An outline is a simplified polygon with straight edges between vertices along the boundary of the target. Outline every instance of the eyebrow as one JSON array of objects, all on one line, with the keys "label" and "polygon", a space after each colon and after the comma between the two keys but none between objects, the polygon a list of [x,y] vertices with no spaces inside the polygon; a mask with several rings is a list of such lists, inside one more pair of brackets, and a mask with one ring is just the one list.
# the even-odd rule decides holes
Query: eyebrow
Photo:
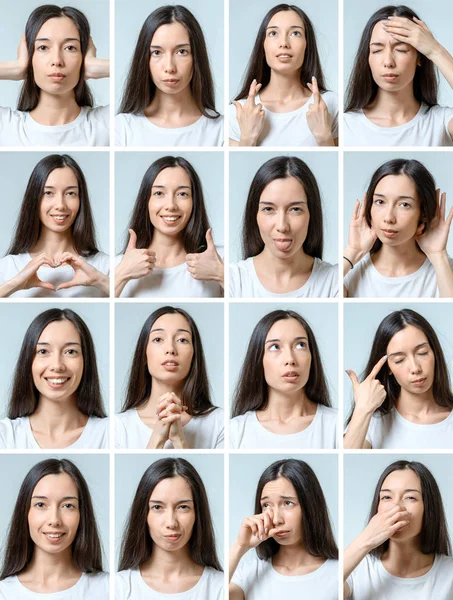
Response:
[{"label": "eyebrow", "polygon": [[[396,198],[398,199],[410,199],[414,201],[415,201],[415,198],[411,196],[407,195],[401,195]],[[383,194],[377,193],[373,193],[373,196],[377,196],[380,197],[385,198],[387,197]]]},{"label": "eyebrow", "polygon": [[[180,499],[182,500],[178,500],[175,504],[188,503],[192,503],[193,505],[193,500],[189,499]],[[166,503],[162,501],[150,499],[149,502],[150,503],[163,505]]]},{"label": "eyebrow", "polygon": [[[183,43],[175,46],[175,48],[180,48],[189,46],[190,48],[190,43]],[[151,48],[156,49],[163,49],[163,47],[162,46],[154,45],[150,45],[150,50]]]},{"label": "eyebrow", "polygon": [[[185,329],[184,329],[180,328],[182,329],[177,329],[177,332],[185,332],[189,334],[190,335],[192,335],[190,331]],[[166,331],[162,328],[154,328],[156,329],[152,329],[150,333],[161,331]]]},{"label": "eyebrow", "polygon": [[[71,345],[74,345],[81,346],[81,344],[77,342],[66,342],[63,347]],[[38,347],[40,345],[48,346],[52,345],[48,342],[39,342],[37,343]]]},{"label": "eyebrow", "polygon": [[[282,341],[281,340],[277,338],[269,340],[268,340],[264,343],[266,344],[278,342]],[[299,336],[293,339],[295,340],[292,341],[304,340],[308,341],[308,338],[304,336]]]},{"label": "eyebrow", "polygon": [[[60,501],[68,500],[72,499],[73,500],[77,500],[78,502],[78,497],[74,496],[64,496]],[[31,497],[33,498],[31,499],[48,499],[48,497],[44,496],[39,496],[35,495]]]},{"label": "eyebrow", "polygon": [[[392,356],[405,354],[406,353],[402,351],[398,351],[388,355],[388,358],[392,357]],[[416,350],[422,347],[422,346],[429,345],[429,342],[424,342],[422,343],[417,345],[414,349]]]},{"label": "eyebrow", "polygon": [[[409,488],[404,490],[404,493],[409,492],[416,492],[420,494],[421,494],[421,491],[417,489],[413,489]],[[389,489],[381,489],[380,492],[393,492],[393,490]]]},{"label": "eyebrow", "polygon": [[[64,189],[78,189],[78,186],[76,185],[72,186],[68,186]],[[44,189],[48,188],[49,189],[56,189],[55,186],[46,185],[45,184]]]},{"label": "eyebrow", "polygon": [[[77,38],[66,38],[61,42],[64,43],[70,41],[75,41],[80,43],[80,40]],[[35,38],[35,42],[44,41],[52,41],[48,38]]]},{"label": "eyebrow", "polygon": [[[393,46],[401,45],[405,45],[409,46],[411,44],[401,41],[392,41],[389,43]],[[370,42],[370,46],[384,46],[386,45],[382,42]]]},{"label": "eyebrow", "polygon": [[[191,186],[180,185],[179,187],[178,185],[176,189],[191,189]],[[152,188],[157,188],[164,189],[167,187],[163,185],[152,185]]]},{"label": "eyebrow", "polygon": [[[290,29],[299,29],[303,30],[304,28],[301,26],[295,25],[293,25],[288,28]],[[276,25],[277,26],[269,26],[265,29],[267,30],[270,29],[280,29],[280,26]]]},{"label": "eyebrow", "polygon": [[[297,498],[292,496],[287,496],[281,495],[280,497],[281,499],[290,500],[297,500]],[[265,496],[261,498],[261,502],[265,500],[271,499],[268,497],[270,496]]]},{"label": "eyebrow", "polygon": [[[294,205],[303,204],[307,204],[307,201],[303,200],[299,200],[301,201],[294,201],[289,204],[290,206]],[[265,201],[260,200],[259,203],[260,204],[270,205],[275,206],[275,203],[271,201]]]}]

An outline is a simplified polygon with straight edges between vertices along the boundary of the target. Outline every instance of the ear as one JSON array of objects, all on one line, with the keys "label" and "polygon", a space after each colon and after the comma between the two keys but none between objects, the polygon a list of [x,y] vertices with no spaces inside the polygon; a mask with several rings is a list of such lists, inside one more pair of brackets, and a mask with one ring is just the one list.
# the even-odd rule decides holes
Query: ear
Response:
[{"label": "ear", "polygon": [[415,235],[418,236],[422,235],[423,231],[424,233],[426,223],[423,221],[424,222],[420,222],[417,228],[416,233]]}]

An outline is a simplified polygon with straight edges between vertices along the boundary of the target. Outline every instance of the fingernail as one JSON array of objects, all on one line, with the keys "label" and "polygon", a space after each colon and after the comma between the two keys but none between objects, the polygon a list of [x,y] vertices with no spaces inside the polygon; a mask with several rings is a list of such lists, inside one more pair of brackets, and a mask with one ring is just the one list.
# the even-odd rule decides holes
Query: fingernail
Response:
[{"label": "fingernail", "polygon": [[350,374],[350,370],[346,369],[345,372],[349,375]]},{"label": "fingernail", "polygon": [[256,79],[253,79],[252,83],[256,83]]},{"label": "fingernail", "polygon": [[269,530],[267,529],[269,528],[265,528],[265,534],[267,534]]},{"label": "fingernail", "polygon": [[261,535],[260,538],[260,540],[263,540],[263,535]]}]

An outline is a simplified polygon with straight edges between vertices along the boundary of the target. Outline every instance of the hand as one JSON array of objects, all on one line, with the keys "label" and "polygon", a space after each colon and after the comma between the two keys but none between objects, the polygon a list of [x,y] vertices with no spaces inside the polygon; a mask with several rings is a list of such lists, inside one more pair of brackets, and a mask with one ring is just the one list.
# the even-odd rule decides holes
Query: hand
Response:
[{"label": "hand", "polygon": [[345,256],[351,260],[354,264],[360,260],[365,254],[371,250],[377,238],[375,231],[368,224],[365,217],[365,213],[366,193],[361,202],[357,200],[354,207],[349,228],[348,245],[345,251]]},{"label": "hand", "polygon": [[313,95],[313,103],[308,105],[307,117],[307,121],[309,128],[316,140],[318,145],[333,145],[332,128],[332,117],[328,111],[327,106],[322,97],[319,91],[318,84],[316,79],[313,75],[312,79],[312,83],[306,83]]},{"label": "hand", "polygon": [[236,116],[239,124],[241,135],[241,141],[246,145],[255,146],[262,131],[264,124],[265,112],[262,104],[255,104],[255,98],[262,85],[253,80],[249,89],[249,94],[243,106],[239,101],[232,101],[236,108]]},{"label": "hand", "polygon": [[223,285],[223,262],[215,247],[212,235],[212,229],[208,229],[206,235],[207,249],[203,252],[199,253],[189,254],[186,257],[186,262],[188,270],[193,278],[197,280],[207,281],[210,280],[218,281]]},{"label": "hand", "polygon": [[28,66],[28,52],[25,34],[22,34],[20,42],[17,51],[17,68],[18,66],[17,75],[17,80],[21,80],[25,78],[26,73]]},{"label": "hand", "polygon": [[384,23],[384,29],[393,37],[397,40],[409,44],[419,52],[428,58],[432,56],[435,51],[439,49],[440,45],[436,40],[431,32],[424,22],[413,16],[413,20],[405,17],[391,16]]},{"label": "hand", "polygon": [[117,268],[117,275],[127,280],[136,279],[146,276],[152,273],[156,260],[156,256],[155,252],[147,249],[136,249],[137,236],[134,230],[129,229],[130,237],[126,251],[120,263]]},{"label": "hand", "polygon": [[73,279],[58,286],[57,290],[68,289],[75,286],[98,286],[102,278],[107,277],[80,256],[69,252],[65,252],[55,257],[56,263],[60,265],[66,263],[74,269],[74,275]]},{"label": "hand", "polygon": [[13,287],[12,293],[21,290],[29,289],[38,287],[54,291],[56,290],[53,284],[49,282],[42,282],[37,275],[37,271],[41,266],[46,265],[50,267],[55,268],[57,265],[54,260],[47,253],[43,253],[32,259],[15,277],[10,280],[10,282]]},{"label": "hand", "polygon": [[181,400],[174,392],[164,394],[158,399],[157,410],[157,416],[158,420],[169,427],[168,438],[172,443],[175,448],[182,448],[187,447],[185,439],[181,417],[187,409],[187,407],[183,405]]},{"label": "hand", "polygon": [[437,254],[441,254],[446,252],[447,243],[449,232],[453,217],[453,207],[451,208],[447,218],[445,218],[446,210],[446,193],[440,193],[440,189],[436,189],[436,198],[437,206],[435,216],[431,223],[429,228],[415,238],[421,250],[429,257]]},{"label": "hand", "polygon": [[273,521],[273,513],[271,509],[269,509],[264,512],[250,517],[245,518],[242,522],[236,542],[239,547],[247,551],[258,546],[262,542],[267,540],[277,533],[278,528],[274,528]]},{"label": "hand", "polygon": [[384,509],[374,515],[364,530],[361,535],[365,539],[365,543],[370,550],[376,548],[388,540],[398,531],[402,529],[409,524],[411,514],[403,507],[392,503]]},{"label": "hand", "polygon": [[84,66],[85,68],[85,79],[98,79],[106,77],[109,77],[110,71],[110,61],[107,59],[101,59],[97,58],[97,51],[91,36],[90,37],[87,52],[85,56]]},{"label": "hand", "polygon": [[376,377],[387,360],[387,356],[383,356],[374,367],[368,376],[364,381],[360,383],[354,371],[350,370],[345,370],[351,380],[353,386],[355,409],[359,409],[368,414],[373,414],[382,404],[386,397],[386,391],[384,387]]}]

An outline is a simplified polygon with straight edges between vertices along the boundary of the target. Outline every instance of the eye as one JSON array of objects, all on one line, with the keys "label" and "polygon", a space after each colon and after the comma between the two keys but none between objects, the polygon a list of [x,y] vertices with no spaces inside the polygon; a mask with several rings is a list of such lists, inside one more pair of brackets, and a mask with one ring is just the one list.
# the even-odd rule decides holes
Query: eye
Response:
[{"label": "eye", "polygon": [[300,36],[303,34],[300,31],[296,30],[292,32],[291,35],[295,36],[298,37],[296,36]]},{"label": "eye", "polygon": [[429,351],[425,351],[423,352],[422,352],[417,353],[421,356],[423,356],[428,355]]},{"label": "eye", "polygon": [[180,505],[178,508],[181,510],[187,511],[185,510],[190,510],[191,507],[188,505]]},{"label": "eye", "polygon": [[263,510],[264,509],[269,508],[270,504],[267,502],[261,504]]},{"label": "eye", "polygon": [[189,342],[190,341],[186,338],[183,337],[179,338],[178,337],[177,341],[184,344],[188,344]]},{"label": "eye", "polygon": [[70,191],[66,193],[68,194],[67,195],[73,196],[77,196],[77,193],[74,191]]},{"label": "eye", "polygon": [[150,511],[151,510],[155,512],[159,512],[162,507],[159,505],[151,505],[150,507]]},{"label": "eye", "polygon": [[189,50],[187,49],[179,49],[177,52],[177,54],[184,56],[187,56],[189,54]]},{"label": "eye", "polygon": [[297,343],[296,348],[304,349],[308,347],[307,346],[306,342],[301,341]]},{"label": "eye", "polygon": [[77,47],[73,45],[70,45],[65,48],[65,49],[70,51],[71,52],[75,52],[79,49]]},{"label": "eye", "polygon": [[277,34],[278,33],[274,30],[270,30],[268,33],[268,37],[275,37]]},{"label": "eye", "polygon": [[45,190],[43,193],[44,196],[49,196],[53,195],[53,192],[49,190]]},{"label": "eye", "polygon": [[374,199],[373,203],[377,205],[381,205],[385,202],[381,199],[379,198],[375,198],[377,199]]},{"label": "eye", "polygon": [[74,504],[67,502],[69,503],[64,503],[62,506],[65,508],[71,509],[71,510],[76,508]]},{"label": "eye", "polygon": [[185,191],[182,191],[177,194],[183,197],[189,197],[189,193]]},{"label": "eye", "polygon": [[375,50],[370,53],[375,54],[382,52],[382,50]]},{"label": "eye", "polygon": [[66,351],[66,355],[67,354],[71,356],[76,356],[78,355],[78,351],[75,349],[69,349]]},{"label": "eye", "polygon": [[284,506],[294,506],[295,504],[294,502],[287,500],[284,502]]},{"label": "eye", "polygon": [[410,208],[412,207],[410,203],[406,202],[401,202],[400,205],[401,206],[404,208]]},{"label": "eye", "polygon": [[388,495],[383,495],[380,500],[382,501],[386,500],[390,500],[392,498]]},{"label": "eye", "polygon": [[407,50],[403,50],[397,49],[397,52],[404,53],[408,53],[409,51]]},{"label": "eye", "polygon": [[153,341],[151,342],[159,343],[164,340],[162,339],[164,338],[157,336],[151,340]]},{"label": "eye", "polygon": [[43,508],[45,505],[45,503],[43,502],[36,502],[34,505],[35,508]]},{"label": "eye", "polygon": [[36,355],[38,355],[42,356],[46,354],[47,353],[47,349],[43,348],[38,348],[36,351]]},{"label": "eye", "polygon": [[161,54],[160,50],[152,50],[151,52],[151,56],[157,57],[161,55]]},{"label": "eye", "polygon": [[274,343],[270,345],[268,349],[270,350],[268,351],[276,351],[280,349],[279,345],[276,343]]},{"label": "eye", "polygon": [[266,213],[270,213],[274,211],[273,207],[268,206],[264,206],[261,210],[262,210],[262,212]]},{"label": "eye", "polygon": [[152,195],[157,196],[162,196],[164,195],[162,191],[158,190],[152,193],[154,194]]},{"label": "eye", "polygon": [[403,362],[405,360],[403,359],[398,359],[400,360],[396,360],[395,359],[394,364],[399,364]]},{"label": "eye", "polygon": [[412,496],[407,496],[405,499],[413,501],[416,501],[417,499],[416,497]]},{"label": "eye", "polygon": [[290,211],[291,210],[293,212],[297,212],[302,213],[303,211],[302,207],[291,207]]},{"label": "eye", "polygon": [[49,47],[43,44],[39,45],[36,49],[36,50],[41,51],[42,51],[48,48]]}]

